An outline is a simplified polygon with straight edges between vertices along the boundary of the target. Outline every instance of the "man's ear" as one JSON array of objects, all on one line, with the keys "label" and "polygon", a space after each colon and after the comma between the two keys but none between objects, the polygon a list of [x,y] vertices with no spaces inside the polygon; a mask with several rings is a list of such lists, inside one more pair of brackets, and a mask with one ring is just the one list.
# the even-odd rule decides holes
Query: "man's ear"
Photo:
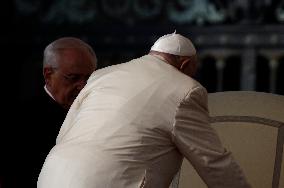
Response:
[{"label": "man's ear", "polygon": [[182,61],[181,66],[180,64],[180,69],[183,73],[187,68],[187,67],[190,63],[187,61]]},{"label": "man's ear", "polygon": [[182,61],[180,69],[180,71],[187,75],[192,77],[193,76],[195,75],[197,68],[197,61],[196,57],[192,57],[186,60]]},{"label": "man's ear", "polygon": [[46,84],[49,85],[49,83],[51,79],[52,74],[54,73],[54,69],[51,67],[44,67],[43,70],[43,76]]}]

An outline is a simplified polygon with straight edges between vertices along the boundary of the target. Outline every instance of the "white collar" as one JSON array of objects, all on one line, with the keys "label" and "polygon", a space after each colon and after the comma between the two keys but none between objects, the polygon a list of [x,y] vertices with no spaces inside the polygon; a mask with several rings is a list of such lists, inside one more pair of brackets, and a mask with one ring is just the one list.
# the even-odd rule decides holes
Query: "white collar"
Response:
[{"label": "white collar", "polygon": [[53,97],[53,96],[48,90],[45,84],[44,88],[47,94],[54,100],[56,99]]}]

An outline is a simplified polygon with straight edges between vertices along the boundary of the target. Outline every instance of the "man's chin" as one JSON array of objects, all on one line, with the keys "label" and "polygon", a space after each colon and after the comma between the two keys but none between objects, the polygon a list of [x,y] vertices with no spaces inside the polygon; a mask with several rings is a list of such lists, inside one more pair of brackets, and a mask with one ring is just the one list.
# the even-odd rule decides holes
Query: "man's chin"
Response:
[{"label": "man's chin", "polygon": [[61,105],[64,109],[68,110],[69,109],[71,105],[69,104],[63,104]]}]

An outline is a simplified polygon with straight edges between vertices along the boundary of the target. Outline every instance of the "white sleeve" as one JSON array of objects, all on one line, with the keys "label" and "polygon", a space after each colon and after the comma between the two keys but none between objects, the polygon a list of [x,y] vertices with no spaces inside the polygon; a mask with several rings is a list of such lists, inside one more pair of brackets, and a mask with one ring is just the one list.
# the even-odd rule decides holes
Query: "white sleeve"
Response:
[{"label": "white sleeve", "polygon": [[207,92],[205,88],[201,87],[197,87],[186,96],[179,106],[176,113],[174,126],[172,134],[173,136],[173,140],[180,151],[190,162],[200,176],[209,188],[248,188],[250,187],[241,169],[234,159],[230,152],[229,152],[223,147],[215,130],[211,126],[209,122],[209,118],[207,102]]}]

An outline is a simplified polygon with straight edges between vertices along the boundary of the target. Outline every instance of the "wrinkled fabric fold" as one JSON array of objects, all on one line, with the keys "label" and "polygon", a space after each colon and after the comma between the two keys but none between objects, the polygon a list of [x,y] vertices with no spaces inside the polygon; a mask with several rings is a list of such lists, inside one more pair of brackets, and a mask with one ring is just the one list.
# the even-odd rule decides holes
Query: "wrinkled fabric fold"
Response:
[{"label": "wrinkled fabric fold", "polygon": [[237,164],[233,169],[233,160],[219,142],[218,137],[208,123],[207,96],[206,90],[195,80],[183,74],[173,67],[154,56],[147,55],[126,63],[109,67],[96,71],[90,78],[87,84],[73,103],[62,126],[55,145],[47,157],[38,180],[38,188],[132,188],[136,187],[153,188],[168,188],[175,175],[179,170],[184,156],[192,162],[209,187],[221,187],[229,184],[226,179],[221,185],[219,181],[224,180],[223,175],[232,175],[232,187],[247,188],[244,184],[245,178],[235,179],[236,175],[242,177],[242,173]]}]

